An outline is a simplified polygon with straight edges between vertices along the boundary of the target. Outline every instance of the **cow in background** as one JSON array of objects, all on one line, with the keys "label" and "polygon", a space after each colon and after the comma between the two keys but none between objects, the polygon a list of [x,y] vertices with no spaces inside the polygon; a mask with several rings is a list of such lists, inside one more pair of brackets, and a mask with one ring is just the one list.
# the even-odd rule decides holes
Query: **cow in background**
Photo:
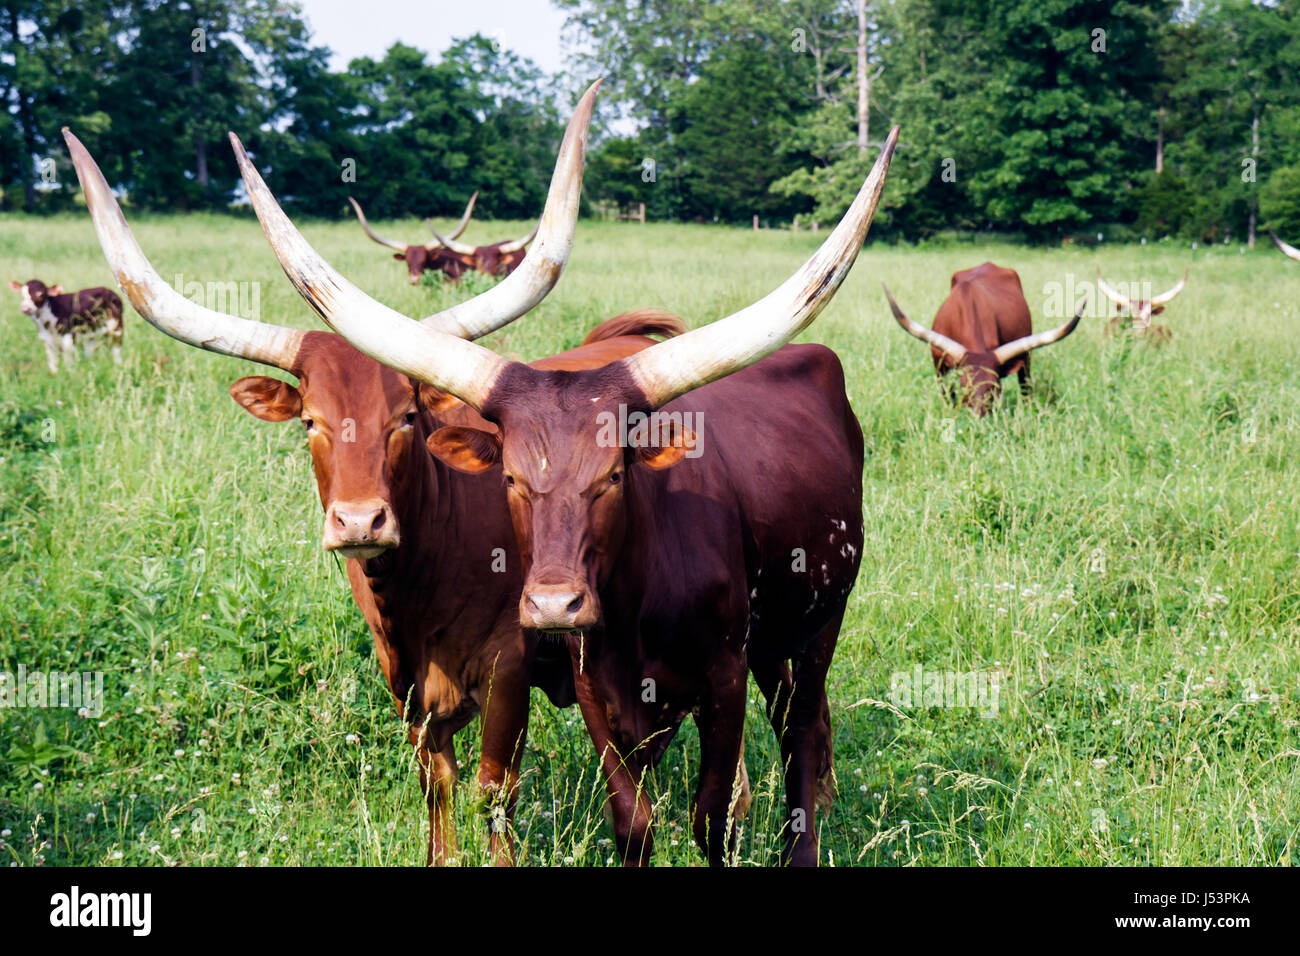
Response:
[{"label": "cow in background", "polygon": [[58,373],[60,351],[69,365],[75,357],[75,347],[80,342],[86,356],[90,356],[101,338],[108,338],[113,360],[120,364],[123,333],[123,308],[121,298],[112,290],[102,287],[89,288],[73,293],[64,293],[61,285],[47,286],[43,281],[32,279],[23,284],[10,279],[9,287],[21,295],[21,311],[33,318],[46,353],[47,363],[51,373]]},{"label": "cow in background", "polygon": [[[1130,297],[1104,281],[1098,268],[1097,281],[1099,290],[1118,307],[1119,314],[1109,321],[1106,328],[1106,336],[1129,332],[1136,336],[1144,336],[1154,343],[1163,343],[1172,338],[1172,333],[1164,325],[1152,324],[1152,317],[1163,312],[1168,304],[1184,289],[1188,276],[1187,269],[1181,280],[1166,292],[1147,299],[1140,298],[1141,292],[1137,291],[1137,297]],[[1144,286],[1149,291],[1149,283],[1135,284],[1131,287],[1134,292]]]},{"label": "cow in background", "polygon": [[353,197],[349,200],[366,234],[374,241],[394,251],[394,259],[406,262],[410,284],[419,284],[424,271],[440,271],[455,282],[468,271],[478,271],[494,277],[507,275],[515,269],[523,259],[525,248],[537,234],[536,228],[523,238],[479,247],[463,244],[455,241],[468,224],[478,193],[472,196],[458,227],[447,236],[438,235],[431,222],[426,223],[436,239],[433,245],[405,244],[380,236],[370,227],[361,207]]},{"label": "cow in background", "polygon": [[956,273],[951,277],[950,292],[937,313],[931,330],[908,318],[885,285],[884,291],[895,318],[906,331],[930,345],[936,373],[940,378],[955,369],[959,371],[963,402],[979,415],[985,415],[1001,391],[1001,378],[1016,373],[1023,393],[1030,389],[1030,351],[1061,340],[1075,329],[1086,307],[1086,303],[1071,320],[1051,331],[1033,334],[1030,310],[1017,272],[988,262]]}]

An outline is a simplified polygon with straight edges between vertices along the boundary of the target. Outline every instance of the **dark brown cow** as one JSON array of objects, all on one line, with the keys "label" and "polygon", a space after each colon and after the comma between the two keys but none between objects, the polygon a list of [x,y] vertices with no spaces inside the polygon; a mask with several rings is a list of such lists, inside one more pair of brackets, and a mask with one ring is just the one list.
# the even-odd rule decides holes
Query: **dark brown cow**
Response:
[{"label": "dark brown cow", "polygon": [[950,293],[938,310],[931,330],[910,319],[897,304],[886,285],[885,293],[895,318],[904,329],[930,345],[937,376],[942,377],[955,368],[960,370],[961,400],[980,415],[986,414],[1001,390],[1001,378],[1017,373],[1022,390],[1027,392],[1030,385],[1030,351],[1063,339],[1075,329],[1086,307],[1086,303],[1070,321],[1050,331],[1033,335],[1031,315],[1017,272],[987,262],[979,266],[957,272],[952,276]]},{"label": "dark brown cow", "polygon": [[437,241],[449,251],[465,260],[472,259],[475,268],[483,274],[495,277],[500,277],[508,275],[521,264],[526,254],[526,248],[536,235],[537,231],[536,227],[528,234],[520,239],[476,247],[456,242],[453,237],[441,237],[433,227],[432,222],[426,223]]},{"label": "dark brown cow", "polygon": [[[159,277],[136,243],[101,173],[82,145],[64,131],[102,247],[123,290],[150,324],[189,344],[271,365],[298,377],[298,386],[262,376],[241,379],[230,386],[234,400],[256,417],[273,422],[299,417],[306,428],[325,516],[322,545],[345,556],[353,595],[373,632],[382,669],[417,750],[430,813],[430,861],[441,862],[456,852],[450,825],[450,799],[456,775],[453,735],[481,712],[484,738],[478,780],[501,813],[493,817],[492,847],[498,863],[512,860],[508,823],[517,794],[530,680],[561,705],[574,700],[568,659],[537,660],[538,634],[522,630],[517,615],[522,576],[509,515],[498,484],[469,478],[432,459],[423,446],[428,436],[445,425],[490,428],[473,410],[360,354],[339,337],[253,322],[203,308],[182,297]],[[501,327],[536,304],[556,283],[572,242],[594,86],[580,104],[565,136],[543,219],[542,250],[529,266],[482,296],[425,320],[428,326],[472,338]],[[620,317],[599,326],[579,349],[535,364],[541,369],[593,367],[653,344],[643,333],[675,334],[682,326],[675,317],[645,313]],[[233,144],[250,192],[267,188],[232,135]],[[335,292],[344,298],[362,294],[340,277]]]},{"label": "dark brown cow", "polygon": [[424,271],[440,271],[453,280],[457,280],[467,272],[476,270],[494,277],[504,276],[514,271],[524,258],[525,248],[537,234],[536,228],[523,238],[480,247],[465,245],[455,241],[467,225],[477,197],[477,191],[472,197],[456,230],[446,237],[439,235],[429,221],[429,227],[435,238],[435,245],[429,246],[414,244],[406,245],[380,236],[372,230],[360,206],[353,198],[349,200],[366,234],[376,242],[394,250],[394,258],[406,262],[410,284],[419,284]]},{"label": "dark brown cow", "polygon": [[64,293],[61,285],[49,286],[39,280],[30,280],[25,283],[10,280],[9,287],[21,295],[20,310],[33,319],[44,347],[50,372],[58,373],[60,350],[66,363],[71,363],[75,356],[75,347],[80,341],[87,357],[91,355],[100,337],[106,337],[110,344],[113,361],[120,363],[123,334],[122,301],[116,293],[104,287],[89,288],[73,293]]},{"label": "dark brown cow", "polygon": [[1107,337],[1126,332],[1143,337],[1155,343],[1163,343],[1172,338],[1172,334],[1164,325],[1152,325],[1152,316],[1162,313],[1168,304],[1185,286],[1188,275],[1187,269],[1181,280],[1164,294],[1142,298],[1142,286],[1149,293],[1149,284],[1134,284],[1134,296],[1130,297],[1104,281],[1098,268],[1097,281],[1099,290],[1117,306],[1119,314],[1108,322],[1106,332]]},{"label": "dark brown cow", "polygon": [[1287,256],[1293,259],[1300,260],[1300,250],[1293,246],[1281,240],[1271,228],[1269,234],[1277,248]]},{"label": "dark brown cow", "polygon": [[848,273],[875,209],[898,134],[896,127],[844,220],[802,270],[766,298],[739,313],[601,368],[583,372],[545,371],[513,363],[467,341],[419,327],[373,303],[336,302],[337,273],[301,242],[269,192],[249,190],[255,209],[269,221],[282,265],[324,320],[372,357],[464,400],[497,427],[495,431],[453,425],[434,434],[429,447],[444,462],[469,473],[504,467],[511,514],[527,573],[519,613],[524,626],[567,637],[580,706],[606,776],[617,843],[626,863],[646,862],[652,850],[651,809],[643,779],[688,713],[694,713],[701,740],[699,781],[694,800],[693,834],[711,864],[724,862],[733,834],[731,815],[747,797],[741,751],[748,669],[756,676],[781,742],[789,813],[784,857],[802,865],[818,861],[815,810],[831,793],[833,773],[826,677],[862,548],[861,485],[863,442],[835,355],[819,345],[781,347],[816,316]]}]

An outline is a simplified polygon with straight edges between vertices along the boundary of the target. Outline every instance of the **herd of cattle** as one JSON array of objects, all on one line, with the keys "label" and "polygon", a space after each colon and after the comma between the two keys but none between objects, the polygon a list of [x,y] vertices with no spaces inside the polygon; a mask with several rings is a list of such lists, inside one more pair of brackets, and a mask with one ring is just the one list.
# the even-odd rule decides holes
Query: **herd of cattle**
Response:
[{"label": "herd of cattle", "polygon": [[[288,278],[335,334],[276,326],[209,310],[164,283],[140,249],[97,165],[74,135],[64,132],[99,240],[120,288],[147,322],[184,343],[287,371],[299,384],[263,376],[243,377],[229,386],[233,400],[262,421],[303,421],[324,511],[323,548],[344,555],[353,595],[373,634],[381,667],[417,752],[430,818],[429,861],[445,863],[458,855],[450,814],[457,765],[452,737],[478,714],[483,719],[479,784],[490,797],[493,859],[514,862],[510,821],[518,795],[531,685],[561,708],[577,702],[601,764],[618,851],[627,865],[651,861],[653,809],[645,778],[689,713],[700,734],[698,782],[692,802],[692,833],[710,864],[724,863],[750,799],[742,744],[748,674],[755,676],[781,747],[786,793],[783,862],[811,866],[819,861],[816,813],[830,804],[834,783],[827,675],[861,556],[863,440],[836,354],[821,345],[787,343],[829,303],[862,248],[898,139],[895,127],[851,207],[832,234],[800,270],[763,300],[692,332],[675,316],[643,309],[598,324],[578,348],[524,366],[472,343],[530,311],[556,285],[570,255],[578,212],[587,133],[598,82],[586,92],[567,128],[539,226],[524,239],[476,248],[455,242],[473,213],[473,197],[457,229],[431,246],[403,245],[377,236],[353,202],[365,232],[407,263],[413,283],[430,267],[456,277],[471,268],[506,277],[487,292],[415,322],[368,297],[321,258],[289,221],[233,133],[230,138],[254,209]],[[958,273],[931,329],[912,321],[884,290],[898,323],[930,346],[938,375],[958,371],[963,401],[982,414],[1012,372],[1028,388],[1030,351],[1070,335],[1085,309],[1058,328],[1036,335],[1017,273],[988,263]],[[80,336],[107,335],[119,354],[122,301],[107,288],[68,294],[33,281],[11,284],[42,332],[52,371]],[[1098,278],[1098,287],[1119,306],[1129,331],[1157,335],[1150,321],[1184,285],[1146,300],[1130,299]],[[610,439],[609,421],[634,426]]]}]

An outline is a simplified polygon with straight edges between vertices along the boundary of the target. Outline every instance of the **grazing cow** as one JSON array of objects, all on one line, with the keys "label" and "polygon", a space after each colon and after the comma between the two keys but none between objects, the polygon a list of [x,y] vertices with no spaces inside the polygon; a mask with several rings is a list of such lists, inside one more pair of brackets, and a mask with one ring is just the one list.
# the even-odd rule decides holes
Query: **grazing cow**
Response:
[{"label": "grazing cow", "polygon": [[447,238],[438,234],[429,221],[428,225],[436,238],[433,246],[405,245],[378,235],[371,229],[359,204],[354,199],[348,197],[366,234],[376,242],[394,250],[394,258],[407,262],[409,283],[418,284],[424,271],[440,271],[453,280],[457,280],[467,272],[476,270],[494,277],[508,275],[522,262],[525,248],[537,234],[536,228],[523,238],[480,247],[469,246],[455,241],[467,225],[477,197],[477,192],[472,196],[458,227]]},{"label": "grazing cow", "polygon": [[1293,259],[1300,260],[1300,250],[1293,246],[1281,240],[1271,228],[1269,234],[1277,248],[1286,255]]},{"label": "grazing cow", "polygon": [[979,415],[985,415],[1001,390],[1001,378],[1016,373],[1023,393],[1030,388],[1030,351],[1061,340],[1075,329],[1084,312],[1083,305],[1070,321],[1050,331],[1033,335],[1031,315],[1017,272],[987,263],[952,274],[950,293],[938,310],[931,330],[908,318],[898,305],[886,285],[885,293],[895,318],[905,330],[930,345],[937,376],[941,378],[953,369],[959,369],[962,401]]},{"label": "grazing cow", "polygon": [[[260,420],[301,419],[306,430],[324,513],[322,547],[345,556],[353,595],[374,635],[379,662],[418,754],[430,817],[429,861],[443,862],[456,854],[449,807],[457,770],[452,736],[481,712],[483,736],[478,780],[509,821],[514,806],[527,717],[529,683],[542,687],[559,706],[574,701],[568,654],[538,657],[539,634],[521,629],[518,612],[522,570],[507,507],[498,484],[467,477],[434,460],[423,447],[428,436],[445,426],[492,427],[471,409],[362,355],[336,335],[278,327],[216,312],[191,303],[163,281],[139,249],[98,167],[78,140],[64,131],[102,247],[122,288],[149,323],[188,344],[266,364],[297,376],[298,385],[262,376],[239,379],[229,388],[235,401]],[[553,288],[568,257],[576,221],[586,136],[595,94],[595,86],[583,98],[565,135],[543,218],[539,252],[524,269],[486,294],[423,320],[427,326],[470,339],[489,333],[529,310]],[[644,313],[618,317],[595,329],[580,348],[534,364],[540,369],[588,369],[654,344],[644,333],[673,334],[682,328],[676,317]],[[232,133],[232,140],[249,192],[265,192],[265,186]],[[512,861],[510,833],[493,821],[492,850],[499,864]],[[339,301],[362,294],[339,276]]]},{"label": "grazing cow", "polygon": [[784,859],[814,865],[818,858],[816,808],[832,794],[833,770],[826,677],[862,552],[862,435],[846,396],[842,369],[834,353],[816,344],[781,348],[816,316],[848,273],[875,209],[898,135],[896,127],[844,220],[801,271],[764,299],[735,315],[592,371],[542,371],[513,362],[463,340],[418,326],[379,305],[336,294],[340,277],[302,241],[269,193],[249,191],[254,207],[278,219],[270,230],[281,264],[323,319],[365,353],[475,407],[496,429],[449,426],[430,436],[430,451],[462,472],[487,472],[503,466],[510,510],[525,568],[520,622],[567,641],[580,707],[605,773],[618,848],[627,864],[645,863],[652,851],[651,811],[644,778],[688,713],[694,714],[701,741],[699,780],[693,803],[693,834],[711,865],[724,862],[734,837],[732,816],[747,800],[741,747],[749,670],[767,698],[770,720],[780,739],[789,812]]},{"label": "grazing cow", "polygon": [[58,373],[60,350],[69,365],[75,357],[75,346],[80,340],[86,357],[90,356],[101,337],[108,337],[113,361],[120,363],[123,332],[122,301],[116,293],[104,287],[86,289],[73,293],[63,293],[61,284],[50,287],[38,279],[22,283],[10,280],[10,288],[21,293],[21,311],[33,318],[45,350],[50,373]]},{"label": "grazing cow", "polygon": [[457,242],[451,237],[442,237],[436,231],[430,221],[426,223],[438,242],[452,253],[465,259],[472,258],[476,269],[483,274],[495,277],[506,276],[515,270],[522,262],[526,254],[526,248],[538,232],[536,227],[528,234],[520,239],[500,242],[485,246],[471,246]]},{"label": "grazing cow", "polygon": [[1109,321],[1106,328],[1107,337],[1127,332],[1137,336],[1144,336],[1156,344],[1167,342],[1173,335],[1165,326],[1151,323],[1152,316],[1162,313],[1167,305],[1184,288],[1188,275],[1187,269],[1181,280],[1164,294],[1153,296],[1149,299],[1131,298],[1105,282],[1097,270],[1097,284],[1100,291],[1116,305],[1119,314]]}]

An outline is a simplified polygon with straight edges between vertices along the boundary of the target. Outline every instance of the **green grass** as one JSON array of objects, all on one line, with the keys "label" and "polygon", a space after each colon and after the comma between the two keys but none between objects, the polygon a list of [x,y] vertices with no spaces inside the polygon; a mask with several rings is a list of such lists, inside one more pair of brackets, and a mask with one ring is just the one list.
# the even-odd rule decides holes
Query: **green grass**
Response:
[{"label": "green grass", "polygon": [[[864,560],[829,679],[840,796],[821,822],[824,861],[840,864],[1293,864],[1300,822],[1300,522],[1296,511],[1300,432],[1300,266],[1273,251],[1154,245],[1093,250],[961,245],[919,249],[868,247],[835,301],[805,336],[839,352],[866,439]],[[171,342],[129,311],[122,369],[102,355],[54,378],[14,295],[0,323],[0,670],[102,670],[108,703],[99,721],[56,709],[0,709],[0,859],[23,864],[422,864],[428,824],[409,749],[340,564],[319,552],[319,505],[301,429],[255,421],[226,397],[227,385],[253,368]],[[1089,280],[1098,263],[1113,282],[1149,278],[1158,289],[1192,266],[1188,288],[1161,319],[1176,336],[1163,350],[1102,339],[1102,319],[1090,316],[1071,339],[1035,354],[1036,396],[1009,395],[989,419],[954,413],[935,387],[926,350],[890,320],[878,282],[884,278],[912,317],[929,323],[954,271],[988,259],[1018,269],[1041,329],[1046,283]],[[695,226],[582,223],[569,271],[542,306],[486,344],[531,359],[575,345],[596,321],[634,307],[661,307],[700,325],[749,303],[787,277],[818,239]],[[614,858],[592,751],[576,709],[557,711],[535,696],[517,827],[525,863],[600,865]],[[262,319],[317,327],[281,273],[254,221],[198,217],[140,218],[136,233],[164,277],[258,283]],[[87,217],[0,219],[4,279],[38,277],[71,288],[112,283]],[[457,301],[465,289],[406,285],[404,267],[345,223],[308,225],[305,234],[345,274],[391,307],[420,316]],[[772,863],[783,813],[776,746],[753,686],[745,748],[756,800],[738,843],[740,863]],[[699,747],[689,721],[656,773],[659,864],[699,864],[686,815]],[[887,708],[892,673],[925,669],[1004,675],[995,718],[958,708]],[[486,862],[488,825],[466,788],[456,810],[464,864]],[[474,223],[467,242],[524,233],[525,223]],[[477,767],[474,725],[457,739],[466,781]],[[385,235],[421,237],[420,223],[381,224]]]}]

